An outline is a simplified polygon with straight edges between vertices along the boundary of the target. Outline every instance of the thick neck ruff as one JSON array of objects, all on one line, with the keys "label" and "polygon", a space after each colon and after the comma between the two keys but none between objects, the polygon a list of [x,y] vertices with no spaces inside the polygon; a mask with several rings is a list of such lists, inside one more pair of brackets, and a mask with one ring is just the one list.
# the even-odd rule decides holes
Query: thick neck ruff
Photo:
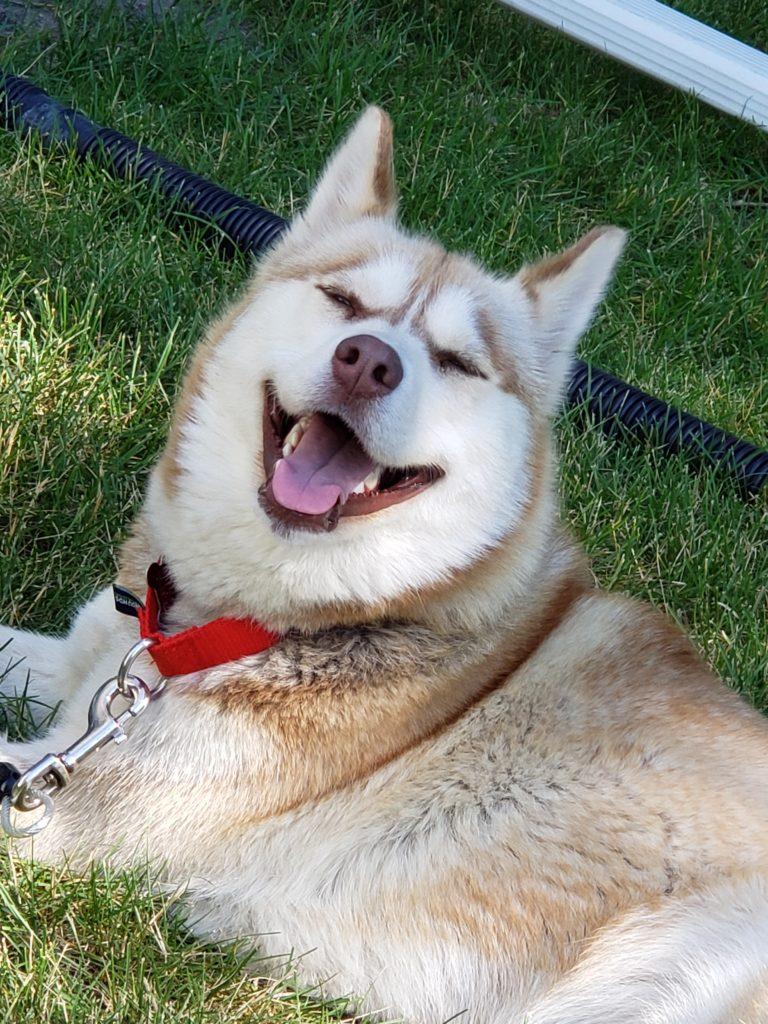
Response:
[{"label": "thick neck ruff", "polygon": [[150,565],[147,575],[148,590],[144,602],[126,589],[117,585],[113,588],[117,610],[138,618],[141,638],[153,641],[148,652],[164,677],[173,677],[202,671],[264,651],[278,643],[281,637],[252,619],[223,617],[170,635],[164,632],[162,626],[163,615],[169,611],[177,596],[175,585],[166,564],[161,560]]}]

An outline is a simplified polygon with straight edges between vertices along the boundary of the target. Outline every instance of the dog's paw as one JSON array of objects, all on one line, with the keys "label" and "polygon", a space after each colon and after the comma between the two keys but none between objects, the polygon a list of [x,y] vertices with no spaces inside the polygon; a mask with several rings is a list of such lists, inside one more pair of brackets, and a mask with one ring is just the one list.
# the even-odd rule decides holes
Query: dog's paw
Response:
[{"label": "dog's paw", "polygon": [[23,734],[50,721],[58,703],[55,691],[56,659],[61,641],[0,626],[0,730]]},{"label": "dog's paw", "polygon": [[17,638],[17,631],[4,626],[0,626],[0,694],[7,696],[15,696],[29,685],[31,675],[28,660]]}]

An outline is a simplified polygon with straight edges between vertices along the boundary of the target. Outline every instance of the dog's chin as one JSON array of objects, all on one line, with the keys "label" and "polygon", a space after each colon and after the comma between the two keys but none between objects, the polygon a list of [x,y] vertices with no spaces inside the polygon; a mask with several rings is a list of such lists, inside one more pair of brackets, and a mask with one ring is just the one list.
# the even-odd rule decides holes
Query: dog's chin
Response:
[{"label": "dog's chin", "polygon": [[[444,476],[443,470],[436,466],[406,467],[382,467],[370,458],[353,429],[337,414],[319,410],[311,411],[300,417],[290,416],[280,403],[274,385],[266,383],[263,406],[263,464],[266,480],[259,490],[259,502],[275,530],[280,533],[333,531],[347,518],[368,516],[414,498]],[[319,486],[321,493],[316,495],[306,493],[313,484],[302,490],[301,474],[310,476],[312,455],[322,461],[324,448],[342,450],[341,467],[338,481],[322,466],[312,479],[325,474],[327,482]],[[299,463],[300,474],[294,470],[293,463]],[[305,449],[310,450],[309,469]]]}]

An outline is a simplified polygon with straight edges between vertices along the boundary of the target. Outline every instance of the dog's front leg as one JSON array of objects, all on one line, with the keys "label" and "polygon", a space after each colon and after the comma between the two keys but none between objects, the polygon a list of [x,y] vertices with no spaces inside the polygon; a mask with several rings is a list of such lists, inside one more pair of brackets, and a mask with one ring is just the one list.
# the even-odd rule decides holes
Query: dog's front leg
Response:
[{"label": "dog's front leg", "polygon": [[[184,694],[178,681],[171,681],[162,695],[126,727],[127,739],[122,744],[108,743],[78,765],[67,785],[54,795],[54,814],[48,826],[31,840],[14,841],[13,846],[19,853],[46,862],[66,861],[78,870],[92,860],[107,860],[119,869],[151,861],[162,875],[179,885],[194,874],[210,877],[223,864],[220,852],[232,825],[232,808],[246,819],[263,817],[272,795],[269,785],[270,746],[263,742],[257,724],[240,732],[227,714],[212,714],[206,702]],[[87,684],[76,693],[47,737],[25,744],[0,743],[0,760],[10,761],[23,771],[49,752],[62,752],[82,735],[88,717]],[[35,821],[36,813],[14,815],[14,823],[23,826]]]},{"label": "dog's front leg", "polygon": [[[27,741],[14,742],[7,740],[0,734],[0,762],[22,774],[48,754],[62,751],[68,748],[84,730],[84,717],[85,709],[73,707],[78,701],[71,701],[65,710],[70,714],[64,713],[47,734],[35,737]],[[24,848],[29,855],[33,852],[28,840]],[[30,824],[30,818],[25,817],[24,825]],[[64,645],[64,640],[54,641]],[[37,817],[33,812],[31,819]],[[22,637],[29,635],[21,633]]]},{"label": "dog's front leg", "polygon": [[63,695],[66,685],[61,683],[67,676],[67,639],[48,636],[0,626],[0,696],[16,701],[23,699],[25,716],[30,717],[36,727],[50,717]]},{"label": "dog's front leg", "polygon": [[78,614],[68,635],[64,637],[49,636],[0,626],[0,695],[7,698],[24,700],[24,713],[36,727],[50,719],[58,706],[70,696],[109,643],[117,616],[112,601],[111,590],[105,590],[84,606]]}]

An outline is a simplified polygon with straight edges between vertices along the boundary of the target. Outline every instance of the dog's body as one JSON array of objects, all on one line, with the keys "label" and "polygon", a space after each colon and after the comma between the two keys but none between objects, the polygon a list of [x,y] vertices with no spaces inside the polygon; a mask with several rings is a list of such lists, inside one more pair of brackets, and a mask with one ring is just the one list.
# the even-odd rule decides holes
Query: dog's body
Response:
[{"label": "dog's body", "polygon": [[[243,302],[213,329],[191,369],[168,446],[150,482],[147,502],[121,555],[119,581],[140,594],[148,565],[163,553],[180,593],[166,626],[173,631],[223,615],[256,617],[286,637],[265,653],[173,680],[121,746],[105,749],[58,798],[56,816],[33,848],[41,859],[153,861],[169,883],[189,883],[190,920],[200,933],[218,938],[258,935],[267,954],[296,954],[299,973],[331,994],[362,994],[366,1010],[433,1024],[463,1012],[475,1024],[764,1024],[768,1019],[768,725],[708,672],[679,631],[652,608],[595,590],[578,550],[556,523],[549,425],[575,343],[598,303],[624,239],[615,228],[594,232],[561,256],[502,281],[395,228],[389,122],[372,109],[333,160],[306,213],[267,259]],[[30,686],[45,702],[65,701],[56,726],[40,741],[0,746],[0,756],[24,766],[81,734],[90,697],[136,639],[135,621],[118,615],[106,591],[83,610],[66,640],[4,630],[18,663],[3,686]],[[147,658],[142,673],[151,684],[158,675]]]}]

